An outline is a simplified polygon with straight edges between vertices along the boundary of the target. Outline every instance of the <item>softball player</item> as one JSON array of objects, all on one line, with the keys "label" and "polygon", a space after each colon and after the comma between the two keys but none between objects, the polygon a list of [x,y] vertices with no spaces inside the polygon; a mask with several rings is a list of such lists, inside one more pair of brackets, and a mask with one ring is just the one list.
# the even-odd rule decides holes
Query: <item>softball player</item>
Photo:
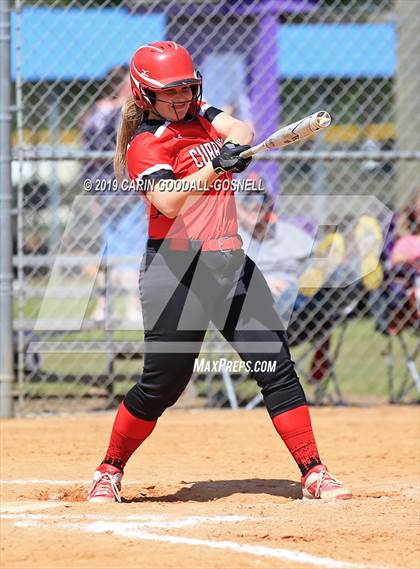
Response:
[{"label": "softball player", "polygon": [[[211,320],[243,359],[255,369],[272,369],[254,364],[266,360],[275,361],[275,370],[252,373],[263,393],[265,404],[276,430],[286,445],[300,469],[304,498],[347,499],[352,495],[327,469],[320,459],[312,429],[307,403],[292,362],[284,332],[266,281],[253,261],[245,255],[237,229],[235,197],[231,187],[232,173],[245,171],[251,160],[238,157],[252,142],[253,132],[249,125],[201,101],[202,80],[186,49],[174,42],[156,42],[141,47],[134,53],[130,68],[132,95],[123,108],[114,164],[117,177],[123,177],[127,169],[130,178],[137,181],[149,208],[149,237],[140,272],[140,287],[145,333],[146,351],[142,378],[126,395],[118,410],[105,456],[95,473],[87,499],[93,502],[120,501],[121,482],[125,465],[132,454],[151,433],[163,412],[177,401],[190,379],[208,325]],[[228,190],[217,191],[217,182],[228,186]]]}]

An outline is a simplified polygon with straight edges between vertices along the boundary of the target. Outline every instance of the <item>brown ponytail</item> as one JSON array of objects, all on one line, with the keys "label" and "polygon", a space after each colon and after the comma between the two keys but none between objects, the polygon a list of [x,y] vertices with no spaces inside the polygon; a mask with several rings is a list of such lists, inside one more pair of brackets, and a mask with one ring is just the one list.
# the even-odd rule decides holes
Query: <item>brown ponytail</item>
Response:
[{"label": "brown ponytail", "polygon": [[121,181],[125,175],[127,160],[126,155],[127,151],[127,147],[132,137],[143,119],[143,110],[136,105],[132,96],[130,96],[122,107],[121,114],[122,116],[120,125],[118,130],[115,154],[114,159],[114,170],[116,178]]}]

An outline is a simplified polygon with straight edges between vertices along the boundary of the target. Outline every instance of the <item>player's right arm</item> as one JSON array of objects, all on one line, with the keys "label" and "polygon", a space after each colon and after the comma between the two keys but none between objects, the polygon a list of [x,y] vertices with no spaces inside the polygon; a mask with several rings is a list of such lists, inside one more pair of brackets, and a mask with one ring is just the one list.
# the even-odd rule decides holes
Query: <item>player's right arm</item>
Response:
[{"label": "player's right arm", "polygon": [[130,146],[128,153],[128,167],[130,178],[136,180],[140,191],[143,191],[148,200],[163,214],[167,217],[172,218],[176,217],[186,205],[188,199],[188,207],[193,200],[199,199],[211,185],[218,176],[211,163],[206,165],[196,172],[183,178],[177,179],[173,169],[174,157],[170,156],[166,148],[155,139],[146,135],[142,140],[135,140]]},{"label": "player's right arm", "polygon": [[210,162],[202,168],[196,172],[181,179],[176,180],[172,189],[170,192],[165,180],[158,181],[156,185],[147,194],[148,198],[154,206],[166,216],[173,219],[188,207],[189,207],[207,191],[218,176]]},{"label": "player's right arm", "polygon": [[226,172],[239,172],[245,163],[249,164],[249,159],[245,161],[239,157],[240,152],[247,147],[232,144],[223,146],[220,155],[197,171],[180,179],[176,178],[173,168],[174,158],[170,156],[164,146],[151,136],[141,142],[135,140],[129,150],[128,157],[128,165],[130,178],[135,179],[142,184],[141,189],[147,180],[146,197],[157,209],[167,217],[174,218],[182,212],[205,193],[218,176]]}]

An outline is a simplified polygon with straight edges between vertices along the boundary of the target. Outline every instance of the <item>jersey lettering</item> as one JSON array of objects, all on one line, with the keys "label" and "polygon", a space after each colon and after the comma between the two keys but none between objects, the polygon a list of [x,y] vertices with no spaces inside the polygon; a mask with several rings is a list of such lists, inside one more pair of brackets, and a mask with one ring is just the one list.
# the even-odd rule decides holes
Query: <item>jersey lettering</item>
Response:
[{"label": "jersey lettering", "polygon": [[215,141],[206,142],[195,147],[190,149],[189,153],[195,164],[199,169],[203,167],[208,163],[212,161],[216,156],[218,156],[223,145],[223,140],[219,138]]},{"label": "jersey lettering", "polygon": [[[224,141],[208,119],[200,116],[193,120],[168,123],[163,121],[145,120],[130,144],[127,154],[128,173],[131,179],[152,176],[158,179],[168,177],[182,179],[196,172],[219,155]],[[149,214],[149,236],[154,239],[171,238],[207,240],[237,234],[237,228],[235,198],[230,188],[232,175],[226,172],[218,178],[225,184],[226,191],[221,192],[211,185],[202,197],[179,215],[172,219],[158,211],[154,204],[149,202],[149,196],[143,195],[143,199],[147,202]],[[162,165],[168,169],[161,173]],[[161,129],[160,137],[155,135]]]}]

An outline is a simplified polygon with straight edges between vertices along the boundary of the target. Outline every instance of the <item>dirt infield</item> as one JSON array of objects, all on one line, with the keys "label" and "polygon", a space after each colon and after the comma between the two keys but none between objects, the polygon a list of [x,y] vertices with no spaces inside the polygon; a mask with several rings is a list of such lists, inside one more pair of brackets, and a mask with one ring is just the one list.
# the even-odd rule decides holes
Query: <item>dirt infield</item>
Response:
[{"label": "dirt infield", "polygon": [[265,411],[169,411],[160,421],[154,433],[132,459],[126,469],[123,504],[89,504],[84,501],[89,479],[105,447],[114,414],[48,417],[2,421],[1,489],[2,509],[1,534],[1,567],[6,568],[99,568],[112,567],[152,569],[329,567],[333,569],[363,567],[388,567],[417,569],[420,565],[419,502],[419,409],[415,407],[376,407],[372,408],[319,408],[311,410],[322,456],[333,472],[352,487],[355,499],[340,503],[307,502],[302,500],[297,469],[270,423]]}]

